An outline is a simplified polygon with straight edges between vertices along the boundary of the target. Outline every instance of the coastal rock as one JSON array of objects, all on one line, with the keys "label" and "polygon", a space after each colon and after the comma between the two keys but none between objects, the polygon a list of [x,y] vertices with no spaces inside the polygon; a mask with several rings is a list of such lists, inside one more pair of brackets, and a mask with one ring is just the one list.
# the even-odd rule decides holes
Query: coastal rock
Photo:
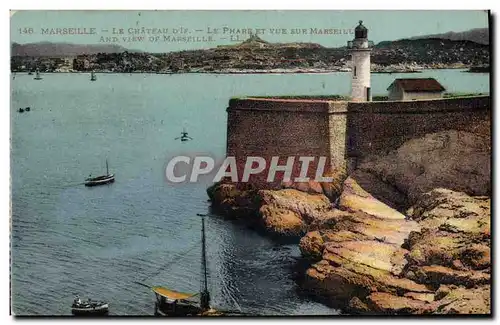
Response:
[{"label": "coastal rock", "polygon": [[[410,252],[408,259],[411,265],[419,266],[430,265],[440,265],[459,270],[480,270],[487,271],[490,267],[490,199],[486,197],[470,197],[464,193],[451,191],[446,189],[436,189],[422,195],[417,204],[410,208],[407,213],[410,218],[417,221],[422,228],[421,232],[414,232],[408,237],[407,245]],[[456,279],[462,278],[463,274],[456,274]],[[472,280],[466,282],[476,282]]]},{"label": "coastal rock", "polygon": [[317,260],[321,259],[324,247],[324,241],[322,235],[319,231],[311,231],[301,238],[299,245],[302,255],[312,260]]},{"label": "coastal rock", "polygon": [[218,211],[224,216],[232,218],[254,218],[259,209],[257,193],[255,190],[241,190],[234,184],[221,182],[213,185],[207,189],[207,193],[212,203],[212,207]]},{"label": "coastal rock", "polygon": [[207,189],[207,193],[212,201],[212,207],[225,216],[233,218],[242,218],[261,225],[266,229],[273,233],[284,235],[297,235],[305,233],[309,224],[315,220],[323,218],[323,213],[328,212],[331,208],[331,203],[325,195],[321,194],[309,194],[305,192],[294,189],[270,190],[260,190],[248,187],[248,189],[239,187],[235,184],[231,183],[220,182],[215,184]]},{"label": "coastal rock", "polygon": [[406,206],[407,202],[406,195],[390,184],[385,182],[374,174],[363,171],[364,170],[356,169],[350,176],[363,190],[367,192],[372,196],[383,203],[391,207],[398,209]]},{"label": "coastal rock", "polygon": [[491,314],[491,304],[490,300],[491,294],[489,285],[476,288],[468,289],[461,287],[451,289],[447,295],[437,302],[434,313],[439,314],[479,314],[486,315]]},{"label": "coastal rock", "polygon": [[415,268],[415,274],[418,279],[418,282],[431,284],[437,287],[442,284],[454,284],[463,286],[467,288],[471,288],[476,286],[490,283],[490,275],[486,273],[475,271],[462,271],[439,265],[431,265],[429,266],[423,266],[419,268]]},{"label": "coastal rock", "polygon": [[490,180],[491,138],[486,136],[469,132],[450,130],[426,135],[424,137],[408,140],[402,146],[386,155],[368,157],[359,163],[358,169],[372,174],[392,185],[400,191],[408,196],[410,202],[416,202],[420,195],[435,188],[441,187],[464,192],[471,195],[480,196],[488,195],[492,192]]},{"label": "coastal rock", "polygon": [[282,184],[283,188],[288,189],[293,189],[310,194],[324,194],[323,189],[320,183],[316,181],[311,180],[307,182],[285,182]]},{"label": "coastal rock", "polygon": [[413,299],[409,297],[402,296],[398,296],[391,294],[383,292],[374,292],[367,297],[367,304],[371,310],[375,311],[381,314],[388,314],[392,315],[405,314],[429,314],[432,310],[432,305],[425,301]]},{"label": "coastal rock", "polygon": [[306,225],[303,219],[295,212],[291,210],[279,207],[279,206],[273,204],[271,205],[263,205],[260,209],[260,214],[265,227],[269,231],[279,234],[284,235],[297,235],[301,234],[305,231]]},{"label": "coastal rock", "polygon": [[384,219],[395,219],[404,220],[405,216],[396,210],[378,200],[361,187],[354,178],[348,177],[344,183],[344,189],[340,197],[339,204],[339,209],[346,210],[352,212],[363,212],[370,215]]},{"label": "coastal rock", "polygon": [[412,219],[418,221],[423,228],[434,229],[441,229],[448,232],[459,233],[464,233],[472,235],[489,237],[490,227],[490,199],[487,197],[472,197],[464,193],[441,188],[439,188],[423,194],[418,198],[418,202],[407,211],[407,215]]},{"label": "coastal rock", "polygon": [[261,206],[268,205],[272,205],[292,211],[298,215],[308,224],[324,212],[328,211],[331,207],[331,204],[327,197],[323,195],[314,195],[292,189],[285,189],[281,190],[263,190],[257,191]]},{"label": "coastal rock", "polygon": [[[466,194],[445,189],[436,189],[421,195],[417,203],[408,210],[408,218],[377,200],[350,176],[344,183],[344,191],[340,198],[339,208],[344,210],[333,209],[311,223],[309,232],[301,240],[300,247],[303,254],[315,262],[307,271],[303,287],[323,297],[333,305],[355,313],[372,314],[409,314],[448,313],[465,308],[463,302],[472,297],[461,291],[490,286],[489,223],[489,199],[485,197],[471,197]],[[459,289],[460,301],[443,300],[452,292]],[[477,301],[475,310],[485,310],[490,301]]]}]

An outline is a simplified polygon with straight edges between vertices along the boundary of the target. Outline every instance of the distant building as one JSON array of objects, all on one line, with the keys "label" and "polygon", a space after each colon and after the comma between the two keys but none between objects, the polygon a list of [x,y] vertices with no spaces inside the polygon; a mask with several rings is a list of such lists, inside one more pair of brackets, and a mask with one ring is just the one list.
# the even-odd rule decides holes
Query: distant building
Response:
[{"label": "distant building", "polygon": [[388,96],[388,100],[412,100],[425,99],[442,98],[444,93],[445,89],[440,83],[433,78],[409,78],[407,79],[397,79],[386,89],[389,91]]}]

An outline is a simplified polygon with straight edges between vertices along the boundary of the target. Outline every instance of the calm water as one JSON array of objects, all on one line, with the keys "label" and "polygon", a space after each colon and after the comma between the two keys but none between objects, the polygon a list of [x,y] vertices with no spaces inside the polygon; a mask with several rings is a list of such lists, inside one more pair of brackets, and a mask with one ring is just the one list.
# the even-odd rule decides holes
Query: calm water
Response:
[{"label": "calm water", "polygon": [[[110,301],[110,315],[153,315],[154,294],[133,282],[138,281],[194,292],[199,291],[200,258],[199,243],[201,223],[195,213],[207,213],[209,205],[205,191],[207,183],[174,186],[164,181],[164,168],[169,156],[182,153],[207,153],[217,157],[224,157],[226,134],[226,106],[231,95],[349,94],[349,73],[331,74],[265,75],[197,75],[99,74],[97,82],[90,82],[87,74],[45,74],[43,81],[35,81],[32,76],[18,73],[12,81],[11,125],[12,133],[12,289],[13,312],[18,315],[50,315],[69,314],[71,301],[76,294]],[[207,220],[207,234],[212,302],[214,306],[259,314],[334,314],[338,312],[298,296],[292,276],[292,266],[300,254],[296,245],[279,244],[238,224],[210,215]],[[427,71],[417,77],[434,76],[451,92],[487,92],[489,75],[463,73],[456,70]],[[117,178],[113,185],[86,189],[80,182],[90,174],[97,175],[104,172],[106,157]],[[383,94],[393,79],[405,74],[372,75],[373,94]],[[182,143],[174,140],[185,126],[195,141]],[[32,112],[18,114],[16,109],[30,105]]]}]

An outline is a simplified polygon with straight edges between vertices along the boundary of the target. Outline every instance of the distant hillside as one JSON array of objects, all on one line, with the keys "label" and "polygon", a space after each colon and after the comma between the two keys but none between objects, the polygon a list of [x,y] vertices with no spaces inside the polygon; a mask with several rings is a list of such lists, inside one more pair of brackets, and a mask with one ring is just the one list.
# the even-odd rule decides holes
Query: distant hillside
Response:
[{"label": "distant hillside", "polygon": [[488,45],[489,43],[489,28],[477,28],[466,31],[460,32],[449,32],[440,34],[436,34],[421,36],[413,37],[409,39],[430,39],[428,38],[437,39],[444,39],[456,41],[469,41],[481,44]]},{"label": "distant hillside", "polygon": [[[163,53],[134,52],[115,45],[102,47],[84,46],[86,53],[77,55],[73,59],[61,57],[61,52],[53,59],[46,56],[11,56],[11,71],[30,71],[38,69],[42,71],[84,71],[182,73],[191,72],[230,73],[284,71],[349,71],[350,52],[347,47],[327,48],[315,43],[270,43],[254,35],[240,44],[218,46],[210,49],[191,50]],[[445,68],[463,68],[488,65],[490,59],[489,46],[468,40],[454,40],[435,38],[421,38],[380,42],[374,48],[371,54],[372,71],[398,71],[402,72],[411,70]],[[78,48],[73,46],[74,54]]]},{"label": "distant hillside", "polygon": [[273,43],[266,41],[262,39],[256,34],[252,34],[248,39],[238,44],[230,45],[222,45],[217,48],[224,48],[243,49],[247,48],[251,49],[251,48],[255,49],[259,48],[264,49],[290,48],[297,48],[312,49],[325,48],[321,45],[316,43],[292,42],[294,43]]},{"label": "distant hillside", "polygon": [[65,43],[40,42],[38,43],[31,43],[23,44],[13,43],[11,47],[11,56],[20,56],[43,57],[61,57],[74,56],[86,54],[88,55],[100,53],[117,53],[126,51],[133,52],[138,52],[127,49],[119,45],[112,44],[106,45],[88,45]]}]

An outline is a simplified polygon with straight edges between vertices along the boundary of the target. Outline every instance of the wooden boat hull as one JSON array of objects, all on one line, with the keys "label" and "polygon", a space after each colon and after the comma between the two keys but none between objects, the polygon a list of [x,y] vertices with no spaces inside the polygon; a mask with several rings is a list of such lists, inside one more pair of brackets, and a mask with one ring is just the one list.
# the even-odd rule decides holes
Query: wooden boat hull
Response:
[{"label": "wooden boat hull", "polygon": [[108,314],[109,310],[109,308],[108,304],[105,304],[100,306],[86,307],[72,307],[72,314],[76,316],[95,316],[104,315]]},{"label": "wooden boat hull", "polygon": [[114,174],[108,177],[104,177],[100,179],[89,179],[85,181],[85,186],[91,187],[94,186],[104,185],[106,184],[113,183],[115,180]]},{"label": "wooden boat hull", "polygon": [[182,304],[184,303],[172,304],[167,303],[165,304],[159,304],[158,301],[155,305],[155,316],[166,316],[175,317],[196,316],[200,316],[201,310],[198,305],[192,304]]}]

